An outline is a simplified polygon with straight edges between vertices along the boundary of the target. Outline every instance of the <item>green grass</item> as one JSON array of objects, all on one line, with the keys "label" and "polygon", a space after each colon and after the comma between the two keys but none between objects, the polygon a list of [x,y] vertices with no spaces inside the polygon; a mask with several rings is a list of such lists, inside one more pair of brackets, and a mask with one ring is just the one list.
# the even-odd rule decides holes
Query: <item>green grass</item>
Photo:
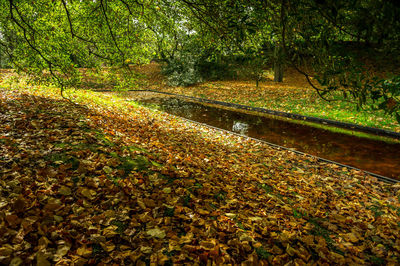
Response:
[{"label": "green grass", "polygon": [[[326,98],[334,100],[328,102],[318,96],[316,92],[305,89],[301,90],[301,84],[299,88],[294,83],[290,85],[294,90],[286,88],[281,89],[286,93],[279,92],[276,96],[273,88],[269,88],[264,90],[260,90],[261,96],[257,90],[250,96],[244,92],[244,96],[236,90],[235,84],[226,86],[222,95],[224,101],[275,110],[328,119],[357,124],[365,126],[380,128],[400,132],[400,126],[395,117],[387,114],[381,110],[375,110],[371,107],[375,104],[370,99],[362,109],[357,108],[357,104],[344,97],[341,92],[335,92]],[[195,91],[194,95],[199,97],[206,98],[215,99],[212,94],[206,92],[207,86],[202,90]],[[230,86],[234,93],[230,96]],[[268,96],[264,96],[265,92]]]},{"label": "green grass", "polygon": [[[389,137],[385,137],[371,134],[343,128],[339,128],[335,126],[326,125],[307,121],[295,119],[288,118],[274,115],[267,114],[254,111],[251,111],[218,105],[206,103],[201,103],[204,105],[214,106],[215,107],[224,109],[233,110],[239,112],[255,114],[273,119],[287,121],[294,123],[308,126],[312,127],[326,130],[337,133],[355,136],[362,138],[366,138],[379,141],[383,141],[389,143],[400,143],[400,140],[394,139]],[[332,120],[339,120],[328,116],[325,117],[319,116],[318,117],[317,112],[313,114],[307,114],[303,113],[302,115],[305,115],[317,117],[324,118]],[[290,110],[286,112],[289,112],[300,114],[301,113]],[[355,121],[342,121],[355,124]],[[276,109],[268,107],[263,107],[263,108],[276,110]],[[259,103],[258,105],[251,105],[255,107],[260,107]],[[367,127],[371,125],[360,124]],[[397,121],[391,121],[396,125]],[[159,109],[158,105],[157,107],[153,109]],[[195,102],[197,101],[191,100],[187,100]],[[148,108],[153,108],[152,106]]]},{"label": "green grass", "polygon": [[253,106],[260,106],[268,109],[284,111],[304,115],[340,121],[357,124],[365,126],[385,129],[395,131],[399,131],[400,127],[395,118],[385,114],[383,111],[379,111],[371,109],[372,101],[362,108],[364,109],[358,109],[355,103],[350,102],[344,99],[341,95],[337,94],[332,97],[337,101],[328,102],[313,94],[306,98],[302,98],[286,97],[283,102],[276,99],[270,99],[260,98],[255,101],[249,101],[249,104]]}]

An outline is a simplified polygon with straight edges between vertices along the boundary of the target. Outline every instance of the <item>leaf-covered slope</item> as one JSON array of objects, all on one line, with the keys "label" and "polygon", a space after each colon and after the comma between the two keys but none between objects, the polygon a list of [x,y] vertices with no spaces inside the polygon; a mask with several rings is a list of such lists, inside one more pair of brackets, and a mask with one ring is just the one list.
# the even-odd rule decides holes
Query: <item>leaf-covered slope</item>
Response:
[{"label": "leaf-covered slope", "polygon": [[281,264],[291,262],[300,264],[322,262],[344,264],[399,263],[400,241],[400,223],[399,187],[380,183],[358,172],[351,172],[333,165],[321,164],[309,158],[274,149],[265,145],[189,123],[168,115],[133,106],[113,107],[98,103],[96,94],[88,94],[86,99],[90,108],[47,97],[28,95],[2,90],[0,94],[0,262],[22,264],[35,263],[46,264],[97,263],[137,264],[205,263],[213,261],[218,264],[226,263]]}]

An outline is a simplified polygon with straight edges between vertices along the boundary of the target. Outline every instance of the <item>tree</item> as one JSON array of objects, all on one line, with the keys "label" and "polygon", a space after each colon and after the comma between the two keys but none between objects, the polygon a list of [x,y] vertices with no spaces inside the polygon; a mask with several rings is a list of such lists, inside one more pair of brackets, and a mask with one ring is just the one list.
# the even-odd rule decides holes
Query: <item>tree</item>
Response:
[{"label": "tree", "polygon": [[139,63],[148,61],[158,52],[164,59],[171,58],[187,50],[188,44],[197,46],[208,62],[218,61],[225,56],[254,55],[264,60],[253,60],[254,65],[266,62],[274,64],[276,81],[282,81],[284,64],[290,64],[305,76],[313,88],[326,100],[332,100],[331,94],[341,92],[361,106],[368,104],[396,116],[400,123],[400,98],[398,73],[394,72],[392,78],[373,78],[370,70],[359,56],[359,50],[353,50],[354,45],[361,46],[381,58],[397,58],[400,53],[400,5],[395,1],[371,0],[334,1],[316,0],[276,0],[266,1],[250,0],[246,1],[232,0],[142,0],[50,1],[9,0],[0,2],[0,46],[3,54],[7,53],[14,67],[25,70],[40,77],[50,77],[64,87],[74,85],[79,77],[78,67],[107,65],[126,67],[130,62]]},{"label": "tree", "polygon": [[[391,77],[384,79],[374,76],[376,69],[369,69],[364,58],[359,57],[361,49],[352,49],[352,44],[356,42],[357,46],[367,50],[371,55],[383,58],[389,55],[395,58],[399,55],[399,43],[395,41],[399,36],[400,25],[397,19],[400,13],[400,6],[393,2],[387,1],[371,0],[369,1],[301,1],[297,2],[283,1],[282,6],[283,13],[282,20],[283,30],[281,35],[287,57],[291,59],[291,64],[299,71],[304,74],[311,85],[322,97],[328,100],[331,94],[341,91],[345,97],[349,96],[361,107],[367,104],[396,116],[400,124],[400,93],[398,79],[399,72],[394,72]],[[365,21],[372,13],[374,17],[372,24],[367,27],[368,34],[364,34],[364,27],[360,27],[356,21]],[[311,70],[304,70],[305,61],[312,66]],[[389,28],[383,35],[378,29]],[[375,9],[369,13],[365,11],[373,7]]]},{"label": "tree", "polygon": [[[400,96],[398,72],[392,73],[393,78],[372,78],[374,73],[367,68],[364,61],[359,59],[358,52],[350,49],[349,44],[356,43],[379,57],[398,58],[400,49],[399,37],[400,27],[400,6],[394,1],[373,0],[335,1],[313,0],[291,1],[292,0],[253,1],[197,0],[189,1],[183,0],[187,5],[197,20],[210,28],[210,30],[228,42],[234,43],[242,49],[250,40],[255,40],[257,47],[263,47],[263,43],[269,44],[273,43],[274,56],[275,80],[281,80],[282,74],[282,64],[287,62],[305,76],[310,84],[324,100],[335,100],[328,96],[340,91],[346,97],[348,96],[361,107],[368,104],[395,116],[400,124]],[[262,57],[262,49],[257,49]]]},{"label": "tree", "polygon": [[75,84],[79,75],[78,68],[98,66],[103,64],[126,66],[131,62],[139,63],[147,61],[154,53],[152,43],[151,34],[144,26],[143,12],[147,8],[152,8],[154,3],[145,1],[141,3],[134,1],[108,1],[104,0],[96,1],[16,1],[11,0],[0,3],[1,16],[0,21],[0,30],[3,36],[1,43],[4,51],[9,51],[12,47],[12,65],[18,69],[27,71],[37,77],[48,77],[60,84],[62,88]]}]

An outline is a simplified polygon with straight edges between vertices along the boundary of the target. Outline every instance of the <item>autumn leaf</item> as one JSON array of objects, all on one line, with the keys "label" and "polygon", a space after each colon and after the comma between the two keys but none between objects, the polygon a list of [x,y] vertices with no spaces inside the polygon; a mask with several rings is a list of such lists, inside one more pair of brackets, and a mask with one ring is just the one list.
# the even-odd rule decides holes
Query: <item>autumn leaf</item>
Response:
[{"label": "autumn leaf", "polygon": [[398,185],[383,184],[362,172],[345,170],[287,151],[282,151],[254,141],[188,122],[161,112],[127,104],[123,98],[79,91],[90,105],[71,104],[48,91],[22,92],[0,89],[0,126],[0,136],[6,136],[7,141],[0,141],[0,226],[0,242],[0,264],[90,264],[101,262],[108,264],[172,263],[179,264],[270,264],[283,265],[294,261],[305,264],[322,264],[334,261],[344,264],[357,264],[390,263],[400,252],[398,243],[400,206]]},{"label": "autumn leaf", "polygon": [[159,228],[153,228],[155,229],[151,229],[147,231],[146,230],[147,235],[150,235],[148,236],[158,238],[162,239],[166,237],[166,235],[164,230],[160,230]]}]

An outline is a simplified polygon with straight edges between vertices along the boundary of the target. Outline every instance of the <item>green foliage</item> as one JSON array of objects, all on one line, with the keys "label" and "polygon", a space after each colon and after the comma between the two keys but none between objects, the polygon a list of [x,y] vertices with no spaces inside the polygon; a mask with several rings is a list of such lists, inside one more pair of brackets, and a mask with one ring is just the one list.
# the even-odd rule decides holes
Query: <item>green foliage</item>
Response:
[{"label": "green foliage", "polygon": [[227,61],[229,60],[219,60],[211,58],[208,58],[204,60],[200,60],[199,64],[198,65],[199,71],[204,80],[215,80],[232,79],[237,77],[237,74],[234,67]]},{"label": "green foliage", "polygon": [[[375,77],[371,77],[364,73],[362,69],[351,63],[349,66],[342,66],[338,67],[336,71],[326,69],[322,76],[319,77],[318,82],[326,88],[320,93],[324,96],[333,96],[337,91],[341,91],[343,96],[344,100],[353,101],[359,109],[368,105],[370,109],[376,112],[382,111],[387,115],[394,116],[400,124],[400,76],[395,76],[391,78],[385,79]],[[346,64],[342,59],[341,64]],[[351,65],[352,69],[348,69]]]},{"label": "green foliage", "polygon": [[242,77],[242,78],[254,80],[256,83],[256,87],[258,88],[259,83],[263,78],[264,72],[266,68],[270,65],[273,60],[271,56],[265,55],[263,51],[248,49],[244,54],[238,55],[234,57],[234,62],[233,66],[236,70]]},{"label": "green foliage", "polygon": [[[373,73],[365,63],[365,59],[360,54],[360,49],[395,66],[400,50],[399,40],[400,24],[398,17],[400,7],[392,1],[375,0],[357,1],[277,1],[258,1],[194,0],[189,2],[172,0],[116,1],[44,1],[13,0],[0,2],[0,66],[11,66],[34,77],[34,82],[57,83],[62,88],[79,86],[82,82],[81,68],[110,66],[121,71],[117,73],[110,72],[114,89],[121,90],[136,87],[138,76],[130,72],[128,66],[145,63],[155,58],[167,63],[163,69],[171,85],[188,86],[205,80],[235,77],[235,68],[231,63],[239,56],[247,58],[241,65],[241,71],[258,83],[262,79],[265,68],[274,66],[277,81],[285,64],[289,63],[306,76],[320,96],[327,100],[333,92],[341,91],[349,100],[354,101],[361,107],[373,104],[376,110],[383,110],[400,122],[398,78],[387,78],[377,81],[372,79]],[[399,76],[394,66],[392,76]]]},{"label": "green foliage", "polygon": [[4,50],[3,50],[1,46],[0,49],[0,68],[9,68],[10,66],[10,62],[8,57]]},{"label": "green foliage", "polygon": [[188,86],[196,84],[206,80],[215,80],[229,78],[233,78],[235,75],[232,68],[230,68],[229,64],[225,62],[216,60],[207,55],[202,55],[200,49],[188,50],[181,51],[167,62],[163,67],[163,74],[167,76],[170,85],[175,86]]},{"label": "green foliage", "polygon": [[137,88],[141,79],[143,79],[143,75],[135,71],[129,66],[123,66],[121,67],[97,68],[85,69],[76,82],[76,86],[83,88],[98,89],[112,89],[118,91],[124,91],[124,90]]},{"label": "green foliage", "polygon": [[187,86],[195,84],[204,81],[197,65],[198,63],[198,58],[195,57],[195,55],[187,53],[186,55],[185,53],[168,61],[168,62],[163,68],[163,74],[167,76],[169,84],[173,86]]},{"label": "green foliage", "polygon": [[369,88],[371,92],[371,98],[375,104],[374,107],[376,110],[379,109],[385,110],[386,113],[397,116],[396,117],[400,124],[400,76],[396,76],[390,79],[386,79],[378,80],[374,85]]},{"label": "green foliage", "polygon": [[[78,68],[105,65],[122,66],[131,63],[147,62],[154,53],[151,43],[151,33],[146,29],[144,19],[139,15],[142,7],[139,3],[135,4],[129,2],[129,10],[122,2],[100,1],[80,1],[76,2],[64,1],[3,1],[0,5],[0,31],[2,35],[0,45],[6,53],[10,54],[11,63],[14,67],[40,79],[55,82],[65,87],[75,86],[80,80]],[[127,87],[126,80],[122,81],[121,87]]]}]

